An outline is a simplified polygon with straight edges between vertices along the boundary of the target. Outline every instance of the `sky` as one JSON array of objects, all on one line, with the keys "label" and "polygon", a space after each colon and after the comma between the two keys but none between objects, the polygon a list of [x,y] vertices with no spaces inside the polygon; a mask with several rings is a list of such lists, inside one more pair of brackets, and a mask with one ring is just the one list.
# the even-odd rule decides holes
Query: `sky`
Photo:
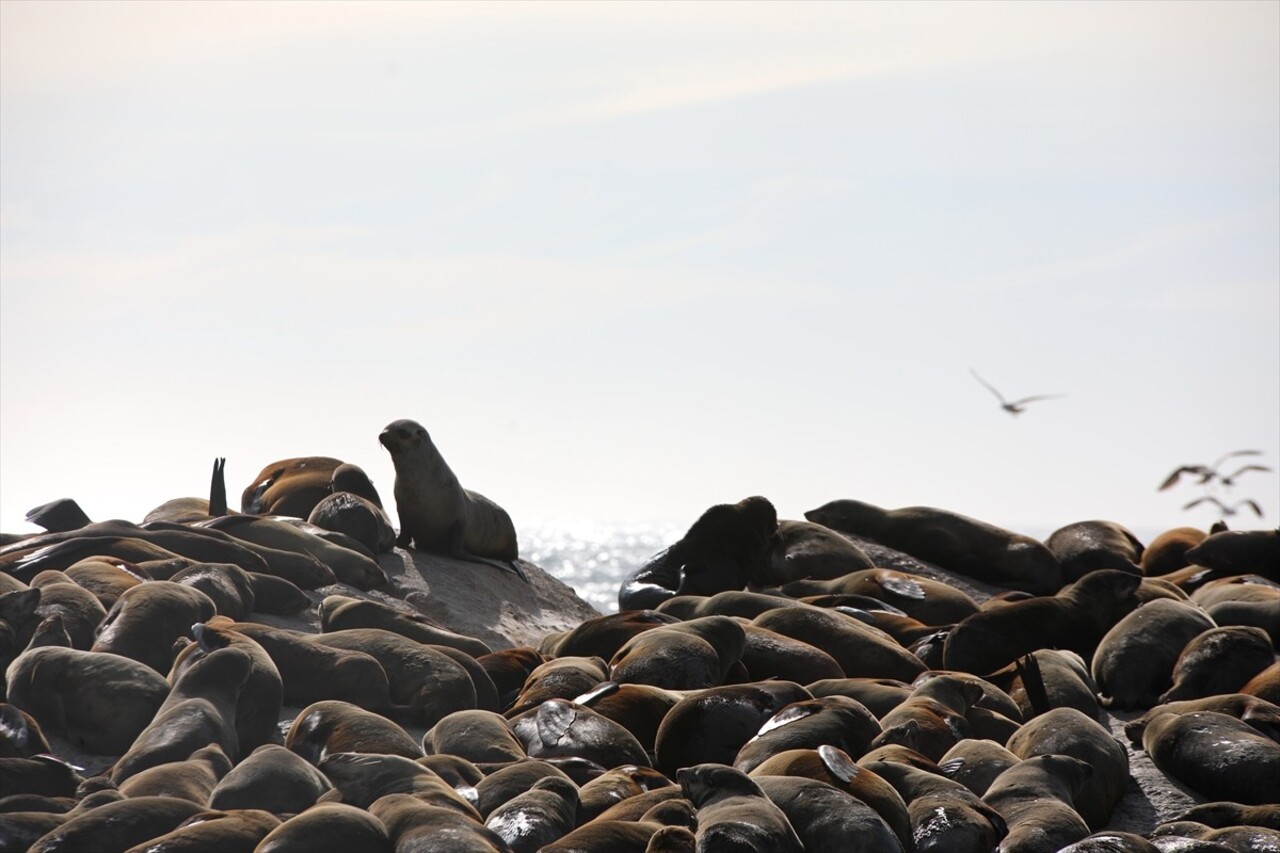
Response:
[{"label": "sky", "polygon": [[[393,419],[420,420],[463,484],[504,505],[519,527],[565,519],[693,521],[707,507],[760,493],[787,519],[839,497],[895,506],[933,505],[1023,531],[1103,517],[1146,531],[1216,520],[1194,482],[1156,491],[1171,469],[1247,448],[1262,454],[1226,463],[1280,464],[1280,3],[1001,3],[40,3],[0,2],[0,531],[29,532],[27,509],[73,496],[93,519],[134,519],[169,498],[206,495],[212,459],[224,455],[232,502],[266,464],[292,456],[329,455],[363,466],[390,504],[394,471],[376,436]],[[1257,500],[1266,516],[1235,515],[1236,527],[1271,527],[1280,515],[1280,477],[1250,471],[1220,498]],[[973,368],[1010,398],[1059,393],[1012,418],[970,374]]]}]

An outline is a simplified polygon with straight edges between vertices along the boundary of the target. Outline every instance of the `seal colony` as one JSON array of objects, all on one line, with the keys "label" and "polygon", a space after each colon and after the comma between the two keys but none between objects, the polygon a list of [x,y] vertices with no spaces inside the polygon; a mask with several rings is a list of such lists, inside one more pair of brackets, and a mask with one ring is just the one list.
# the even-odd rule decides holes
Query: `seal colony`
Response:
[{"label": "seal colony", "polygon": [[797,520],[781,519],[762,495],[709,508],[682,538],[619,581],[620,613],[600,617],[537,567],[521,561],[510,515],[482,496],[463,489],[420,424],[401,419],[380,436],[395,463],[400,532],[394,540],[377,492],[358,467],[331,457],[298,457],[267,465],[242,493],[241,513],[228,513],[220,459],[208,498],[167,500],[141,522],[92,522],[68,499],[32,511],[48,533],[0,538],[0,849],[130,851],[817,851],[1257,850],[1280,847],[1280,669],[1273,646],[1280,627],[1280,531],[1171,531],[1148,549],[1119,523],[1091,520],[1066,525],[1043,543],[939,508],[888,510],[856,500],[833,501]]}]

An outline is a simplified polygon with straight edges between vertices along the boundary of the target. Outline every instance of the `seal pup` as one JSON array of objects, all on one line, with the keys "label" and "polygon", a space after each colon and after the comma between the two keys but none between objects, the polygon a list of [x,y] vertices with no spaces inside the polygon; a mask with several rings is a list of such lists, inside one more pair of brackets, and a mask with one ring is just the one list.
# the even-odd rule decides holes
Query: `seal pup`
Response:
[{"label": "seal pup", "polygon": [[733,768],[716,764],[701,764],[680,769],[677,780],[686,796],[698,810],[697,846],[703,850],[753,850],[759,853],[803,853],[804,847],[783,811],[768,798],[760,786],[746,774]]},{"label": "seal pup", "polygon": [[518,556],[518,543],[513,523],[504,508],[478,493],[464,489],[435,446],[426,430],[415,421],[404,419],[390,423],[379,436],[380,442],[390,453],[396,472],[394,491],[400,523],[399,546],[446,554],[457,559],[489,562],[524,576],[514,562]]}]

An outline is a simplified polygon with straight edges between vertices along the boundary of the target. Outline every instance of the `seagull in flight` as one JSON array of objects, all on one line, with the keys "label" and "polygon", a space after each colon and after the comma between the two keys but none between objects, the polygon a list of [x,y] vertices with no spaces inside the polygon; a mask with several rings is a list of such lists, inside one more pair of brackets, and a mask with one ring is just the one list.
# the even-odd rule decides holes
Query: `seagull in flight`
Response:
[{"label": "seagull in flight", "polygon": [[1263,513],[1259,505],[1254,500],[1241,500],[1229,506],[1225,504],[1217,498],[1212,496],[1206,496],[1194,500],[1182,507],[1185,510],[1206,502],[1216,505],[1223,516],[1234,516],[1242,505],[1252,510],[1259,518],[1263,517]]},{"label": "seagull in flight", "polygon": [[1229,474],[1223,474],[1220,469],[1224,462],[1232,457],[1262,455],[1260,450],[1241,450],[1225,454],[1210,465],[1184,465],[1173,471],[1157,489],[1162,491],[1173,486],[1183,474],[1199,476],[1199,485],[1204,485],[1216,479],[1228,488],[1234,485],[1235,478],[1248,471],[1268,472],[1272,468],[1255,464],[1246,464]]},{"label": "seagull in flight", "polygon": [[1039,395],[1022,398],[1011,402],[1005,400],[998,390],[980,376],[971,367],[970,371],[974,378],[995,395],[1004,410],[1015,416],[1019,414],[1025,410],[1025,404],[1035,401],[1062,397],[1062,394]]}]

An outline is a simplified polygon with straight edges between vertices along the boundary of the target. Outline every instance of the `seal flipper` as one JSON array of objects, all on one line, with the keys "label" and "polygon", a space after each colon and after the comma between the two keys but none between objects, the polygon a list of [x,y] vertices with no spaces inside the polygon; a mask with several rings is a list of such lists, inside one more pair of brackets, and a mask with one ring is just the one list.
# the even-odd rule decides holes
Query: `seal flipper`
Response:
[{"label": "seal flipper", "polygon": [[226,515],[228,511],[225,480],[225,457],[219,457],[214,460],[213,470],[211,480],[209,502],[209,515],[216,517]]},{"label": "seal flipper", "polygon": [[1031,716],[1038,716],[1052,709],[1037,660],[1032,653],[1015,660],[1015,666],[1022,683],[1033,712]]}]

